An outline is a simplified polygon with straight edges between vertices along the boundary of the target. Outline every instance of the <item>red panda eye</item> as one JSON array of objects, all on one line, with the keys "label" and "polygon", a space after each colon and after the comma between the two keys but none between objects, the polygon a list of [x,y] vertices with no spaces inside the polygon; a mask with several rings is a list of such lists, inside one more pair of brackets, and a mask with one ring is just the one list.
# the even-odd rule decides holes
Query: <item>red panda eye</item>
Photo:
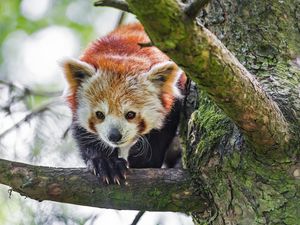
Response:
[{"label": "red panda eye", "polygon": [[105,115],[100,111],[96,111],[96,117],[101,120],[104,120],[105,119]]},{"label": "red panda eye", "polygon": [[130,111],[126,113],[125,118],[129,120],[134,119],[136,115],[136,113],[132,111]]}]

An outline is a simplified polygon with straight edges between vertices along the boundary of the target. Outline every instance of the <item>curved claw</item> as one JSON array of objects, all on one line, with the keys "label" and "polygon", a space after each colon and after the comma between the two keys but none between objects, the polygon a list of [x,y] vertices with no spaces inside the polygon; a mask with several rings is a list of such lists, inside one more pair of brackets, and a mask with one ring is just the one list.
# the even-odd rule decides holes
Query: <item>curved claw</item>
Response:
[{"label": "curved claw", "polygon": [[114,177],[114,183],[120,185],[120,182],[119,177]]},{"label": "curved claw", "polygon": [[127,162],[125,159],[116,157],[110,158],[98,157],[87,161],[87,166],[89,170],[90,171],[102,181],[102,183],[107,184],[116,184],[121,185],[121,181],[125,179],[126,179],[126,174],[128,170],[127,166]]},{"label": "curved claw", "polygon": [[102,178],[103,183],[110,184],[109,178],[105,176],[105,177]]}]

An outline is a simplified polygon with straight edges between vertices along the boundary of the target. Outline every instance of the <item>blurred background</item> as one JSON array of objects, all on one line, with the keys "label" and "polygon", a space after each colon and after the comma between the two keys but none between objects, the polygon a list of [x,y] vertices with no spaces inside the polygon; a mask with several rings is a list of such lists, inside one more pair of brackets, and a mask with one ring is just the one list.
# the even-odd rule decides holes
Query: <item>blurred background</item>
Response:
[{"label": "blurred background", "polygon": [[[64,57],[79,57],[81,53],[88,43],[106,34],[121,24],[136,21],[134,16],[111,8],[101,7],[94,7],[92,1],[80,0],[0,0],[0,158],[39,165],[62,167],[84,167],[69,131],[71,114],[62,96],[66,84],[59,63]],[[134,211],[123,211],[111,210],[57,203],[47,201],[39,202],[21,196],[17,193],[10,191],[9,187],[0,184],[0,225],[23,225],[47,224],[64,225],[83,224],[87,225],[98,224],[127,225],[131,224],[138,212]],[[176,213],[146,212],[139,221],[138,225],[193,225],[191,218],[184,214]]]}]

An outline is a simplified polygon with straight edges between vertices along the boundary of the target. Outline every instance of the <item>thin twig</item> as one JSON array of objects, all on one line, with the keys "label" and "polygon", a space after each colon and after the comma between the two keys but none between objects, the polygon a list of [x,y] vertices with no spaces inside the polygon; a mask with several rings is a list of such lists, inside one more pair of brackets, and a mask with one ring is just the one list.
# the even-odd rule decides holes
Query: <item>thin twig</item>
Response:
[{"label": "thin twig", "polygon": [[123,10],[120,14],[117,25],[116,27],[117,27],[121,26],[124,22],[126,18],[126,14],[128,14],[124,11]]},{"label": "thin twig", "polygon": [[23,123],[28,122],[35,117],[43,113],[48,110],[50,106],[56,103],[56,101],[51,101],[41,106],[25,116],[25,117],[18,122],[14,124],[14,125],[7,129],[3,132],[0,135],[0,139],[1,139],[9,133],[15,129],[20,127]]},{"label": "thin twig", "polygon": [[146,43],[138,43],[138,44],[141,48],[152,47],[154,46],[152,42],[148,42]]},{"label": "thin twig", "polygon": [[142,216],[144,215],[145,211],[139,211],[135,217],[132,223],[130,224],[133,225],[137,225]]},{"label": "thin twig", "polygon": [[127,2],[123,0],[99,0],[94,3],[94,6],[106,6],[116,8],[122,10],[122,11],[131,12],[131,11],[128,6]]},{"label": "thin twig", "polygon": [[184,10],[186,15],[191,19],[195,19],[201,10],[210,0],[193,0]]},{"label": "thin twig", "polygon": [[19,90],[24,93],[24,96],[33,96],[50,97],[57,97],[61,95],[61,91],[47,92],[42,92],[33,90],[27,87],[18,85],[14,83],[2,80],[0,80],[0,85],[3,85],[13,89]]},{"label": "thin twig", "polygon": [[66,130],[64,132],[61,138],[61,139],[65,139],[69,133],[71,129],[71,126],[72,125],[68,126]]}]

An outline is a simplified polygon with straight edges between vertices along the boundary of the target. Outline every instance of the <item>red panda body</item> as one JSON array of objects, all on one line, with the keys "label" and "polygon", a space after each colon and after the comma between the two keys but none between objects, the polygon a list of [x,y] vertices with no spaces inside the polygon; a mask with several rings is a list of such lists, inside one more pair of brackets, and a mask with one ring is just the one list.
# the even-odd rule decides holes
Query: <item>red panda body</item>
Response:
[{"label": "red panda body", "polygon": [[81,60],[93,65],[94,66],[103,70],[113,71],[117,74],[120,74],[125,76],[131,74],[135,74],[147,71],[153,65],[170,59],[155,47],[141,47],[141,44],[149,43],[150,41],[143,28],[140,24],[132,24],[130,25],[122,26],[109,34],[109,35],[96,41],[90,45],[81,58]]},{"label": "red panda body", "polygon": [[[66,77],[69,84],[69,90],[68,101],[73,113],[73,133],[80,149],[84,160],[92,171],[106,181],[111,180],[116,182],[125,174],[124,160],[120,159],[117,154],[128,158],[131,167],[160,167],[166,150],[175,135],[179,120],[181,92],[184,86],[186,78],[181,69],[156,47],[141,47],[151,41],[140,24],[130,24],[119,28],[89,45],[79,60],[68,60],[63,64]],[[147,153],[144,155],[138,152]],[[87,139],[92,140],[87,143]]]}]

